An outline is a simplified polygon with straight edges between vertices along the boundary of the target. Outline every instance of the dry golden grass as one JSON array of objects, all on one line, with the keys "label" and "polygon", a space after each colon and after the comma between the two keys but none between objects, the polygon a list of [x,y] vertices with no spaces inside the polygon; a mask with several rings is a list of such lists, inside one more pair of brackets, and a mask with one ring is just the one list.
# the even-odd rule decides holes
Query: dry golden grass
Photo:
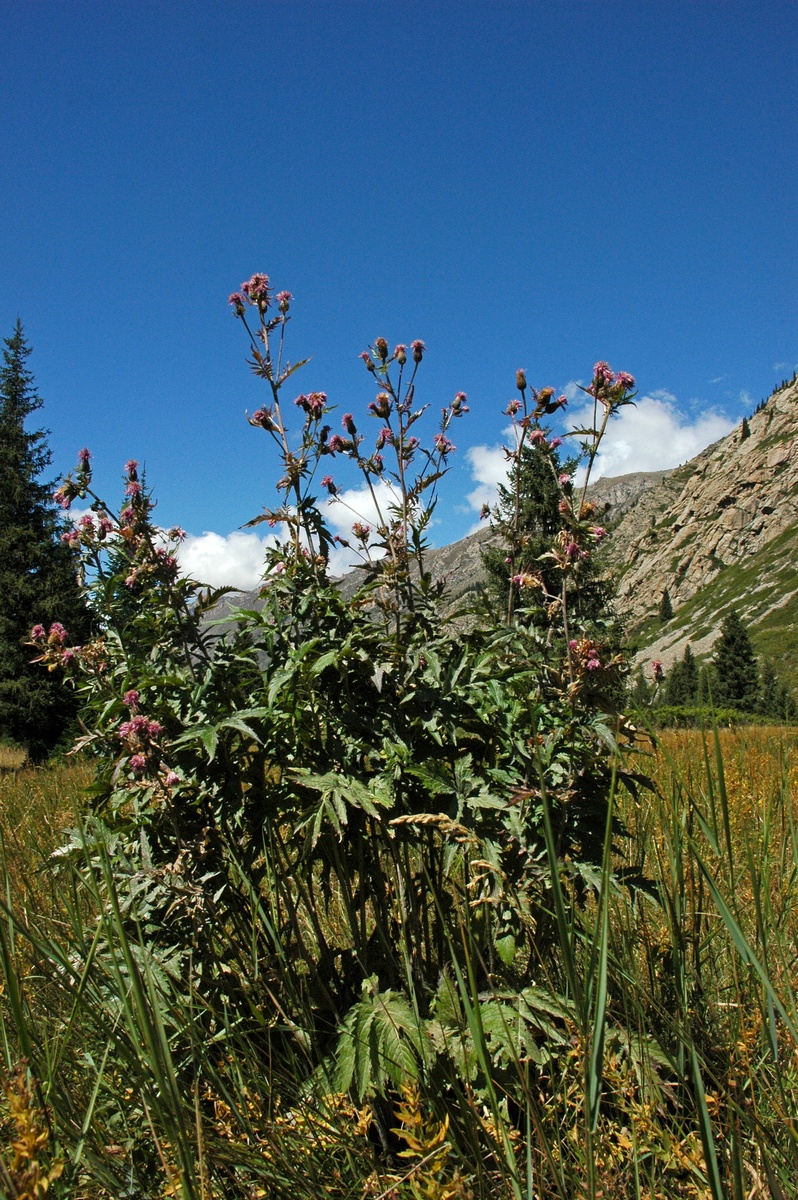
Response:
[{"label": "dry golden grass", "polygon": [[92,777],[90,765],[85,761],[74,759],[41,767],[24,767],[13,772],[0,773],[0,836],[5,874],[16,898],[44,899],[42,889],[48,886],[42,867],[49,855],[63,840],[64,831],[74,824],[76,808],[82,804],[82,796]]},{"label": "dry golden grass", "polygon": [[0,772],[14,771],[18,771],[23,768],[27,760],[27,754],[25,750],[18,747],[0,744]]}]

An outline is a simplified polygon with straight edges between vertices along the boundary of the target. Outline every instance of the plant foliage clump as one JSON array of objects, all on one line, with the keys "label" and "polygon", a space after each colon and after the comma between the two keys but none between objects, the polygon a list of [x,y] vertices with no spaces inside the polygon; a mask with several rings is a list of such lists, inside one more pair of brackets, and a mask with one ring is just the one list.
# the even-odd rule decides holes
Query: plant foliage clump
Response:
[{"label": "plant foliage clump", "polygon": [[[86,732],[80,744],[98,764],[91,812],[60,853],[101,912],[90,960],[74,955],[87,979],[100,967],[130,984],[107,1020],[144,1039],[152,1071],[136,1081],[142,1115],[158,1110],[168,1125],[174,1171],[187,1195],[203,1195],[209,1172],[236,1196],[225,1150],[204,1143],[197,1167],[181,1117],[188,1103],[196,1129],[210,1106],[226,1104],[251,1142],[257,1114],[275,1114],[344,1093],[369,1108],[383,1164],[396,1152],[396,1103],[405,1127],[416,1088],[436,1107],[426,1131],[446,1131],[464,1173],[492,1172],[520,1197],[517,1116],[535,1090],[549,1088],[574,1037],[587,1048],[580,1126],[589,1149],[599,1123],[607,1004],[606,926],[613,883],[610,855],[624,836],[612,802],[619,780],[635,794],[642,781],[629,764],[637,733],[614,704],[627,665],[580,606],[595,548],[605,534],[584,494],[606,424],[633,397],[634,379],[598,362],[589,387],[594,421],[577,432],[588,471],[579,489],[538,422],[563,402],[517,373],[507,526],[506,611],[464,622],[445,614],[427,566],[427,529],[454,447],[449,435],[469,411],[465,392],[445,401],[433,436],[422,438],[427,406],[416,399],[426,347],[420,339],[391,349],[381,336],[361,355],[372,394],[363,424],[347,411],[333,433],[334,407],[323,392],[301,393],[288,407],[283,389],[302,364],[288,361],[286,341],[292,297],[256,273],[229,300],[249,342],[249,364],[268,396],[248,422],[273,445],[279,460],[278,501],[254,519],[285,531],[268,552],[258,607],[219,614],[221,595],[179,575],[180,531],[156,527],[151,494],[133,459],[125,465],[122,504],[116,509],[94,492],[88,453],[59,490],[65,504],[82,498],[93,511],[77,530],[99,634],[79,647],[37,628],[30,635],[44,666],[65,671],[84,699]],[[346,544],[359,561],[360,586],[348,600],[328,576],[331,536],[324,507],[346,501],[331,471],[344,458],[359,472],[370,502],[368,514],[355,513]],[[551,476],[550,524],[528,563],[520,464],[530,444]],[[158,1167],[153,1154],[135,1142],[127,1157],[128,1178],[141,1188]],[[241,1058],[269,1067],[257,1098],[243,1096],[234,1072]],[[597,948],[583,971],[573,950],[572,929],[589,912]],[[436,1186],[461,1177],[442,1152],[427,1173]],[[526,593],[541,592],[546,625],[526,619]],[[587,1156],[591,1196],[596,1194],[596,1156]],[[292,440],[289,417],[299,411],[301,430]]]}]

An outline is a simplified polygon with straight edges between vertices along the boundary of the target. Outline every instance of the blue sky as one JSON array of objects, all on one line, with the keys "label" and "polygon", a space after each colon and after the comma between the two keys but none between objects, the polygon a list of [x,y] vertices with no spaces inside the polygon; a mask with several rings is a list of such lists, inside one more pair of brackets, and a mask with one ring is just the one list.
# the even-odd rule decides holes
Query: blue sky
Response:
[{"label": "blue sky", "polygon": [[145,462],[164,525],[182,524],[208,572],[256,573],[260,545],[232,532],[274,500],[277,466],[266,437],[243,418],[266,398],[245,365],[246,344],[225,300],[258,269],[294,294],[290,357],[313,355],[295,390],[324,390],[343,411],[363,412],[374,391],[357,354],[379,334],[393,343],[423,337],[428,349],[417,393],[435,409],[464,389],[472,411],[456,428],[458,454],[443,491],[434,538],[443,543],[467,533],[492,485],[516,368],[525,367],[531,384],[561,389],[587,377],[598,357],[635,375],[644,398],[629,423],[617,428],[602,469],[609,473],[677,464],[729,429],[798,364],[796,192],[798,16],[794,3],[661,0],[568,2],[284,2],[101,3],[1,0],[4,35],[0,135],[0,330],[6,337],[19,313],[30,341],[57,473],[69,469],[83,444],[93,451],[98,487],[114,499],[123,462],[133,456]]}]

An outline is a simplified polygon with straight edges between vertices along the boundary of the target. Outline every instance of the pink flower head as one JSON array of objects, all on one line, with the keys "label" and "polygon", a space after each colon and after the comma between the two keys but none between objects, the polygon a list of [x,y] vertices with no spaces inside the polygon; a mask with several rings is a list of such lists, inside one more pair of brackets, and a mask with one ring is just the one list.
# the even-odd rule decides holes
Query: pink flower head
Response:
[{"label": "pink flower head", "polygon": [[136,689],[129,689],[124,695],[122,701],[125,707],[132,709],[136,708],[140,701],[140,692]]},{"label": "pink flower head", "polygon": [[563,439],[558,437],[553,437],[550,442],[549,445],[551,449],[555,449],[559,447],[563,444]]},{"label": "pink flower head", "polygon": [[590,651],[585,665],[587,670],[595,670],[601,668],[601,663],[595,651]]},{"label": "pink flower head", "polygon": [[126,463],[124,469],[130,480],[136,480],[138,476],[137,472],[139,464],[137,460],[130,459]]},{"label": "pink flower head", "polygon": [[522,402],[516,398],[510,401],[506,409],[504,410],[505,414],[513,417],[523,408]]},{"label": "pink flower head", "polygon": [[142,492],[142,485],[138,480],[132,479],[125,485],[125,495],[132,498],[141,496]]},{"label": "pink flower head", "polygon": [[81,519],[79,523],[79,527],[86,532],[93,532],[95,527],[94,520],[90,514],[85,514]]},{"label": "pink flower head", "polygon": [[465,392],[457,392],[452,403],[451,408],[453,415],[458,417],[469,411],[467,403],[467,396]]},{"label": "pink flower head", "polygon": [[50,627],[48,637],[48,641],[52,644],[64,644],[67,637],[66,631],[63,625],[58,622],[53,622]]},{"label": "pink flower head", "polygon": [[607,535],[607,531],[604,527],[598,526],[594,526],[590,532],[596,541],[602,541]]},{"label": "pink flower head", "polygon": [[383,419],[387,419],[390,414],[391,408],[391,399],[388,393],[384,392],[379,392],[374,402],[369,403],[368,408],[371,413]]},{"label": "pink flower head", "polygon": [[147,736],[152,741],[156,741],[161,735],[163,731],[163,727],[156,719],[149,722],[147,729]]},{"label": "pink flower head", "polygon": [[136,514],[135,509],[130,506],[126,506],[120,513],[120,525],[129,526],[133,524],[136,518]]},{"label": "pink flower head", "polygon": [[358,356],[363,360],[369,371],[373,372],[377,369],[370,355],[366,350]]},{"label": "pink flower head", "polygon": [[621,371],[615,377],[615,384],[620,387],[625,391],[629,391],[635,388],[635,379],[629,373]]},{"label": "pink flower head", "polygon": [[30,636],[31,641],[37,642],[43,640],[45,637],[45,629],[43,625],[37,624],[31,629]]},{"label": "pink flower head", "polygon": [[295,399],[295,404],[303,409],[308,415],[317,420],[323,415],[327,399],[326,393],[320,392],[312,392],[307,395],[301,395]]},{"label": "pink flower head", "polygon": [[392,445],[394,442],[394,435],[392,431],[389,427],[385,426],[380,431],[376,440],[376,449],[380,450],[386,445]]},{"label": "pink flower head", "polygon": [[65,648],[61,657],[61,663],[65,666],[70,665],[76,661],[76,654],[74,648]]},{"label": "pink flower head", "polygon": [[260,409],[254,412],[248,420],[251,425],[256,427],[260,427],[268,431],[276,428],[273,420],[269,411]]},{"label": "pink flower head", "polygon": [[338,434],[334,434],[330,438],[327,444],[330,453],[334,454],[345,450],[349,448],[349,443]]},{"label": "pink flower head", "polygon": [[325,475],[321,481],[321,486],[325,487],[331,495],[335,495],[337,491],[337,488],[331,475]]},{"label": "pink flower head", "polygon": [[558,476],[558,481],[561,487],[566,487],[570,486],[572,482],[571,477],[568,473],[563,473]]},{"label": "pink flower head", "polygon": [[241,284],[241,291],[252,305],[257,307],[262,311],[269,307],[270,302],[269,287],[269,277],[263,273],[254,273],[249,280]]},{"label": "pink flower head", "polygon": [[88,469],[91,456],[90,452],[87,448],[83,448],[78,453],[78,464],[80,469],[84,471]]},{"label": "pink flower head", "polygon": [[368,539],[371,533],[371,529],[370,526],[357,522],[352,525],[352,531],[357,539],[365,543]]},{"label": "pink flower head", "polygon": [[246,296],[240,292],[234,292],[228,297],[228,302],[233,309],[234,316],[238,318],[242,318],[245,312]]},{"label": "pink flower head", "polygon": [[434,436],[433,441],[438,452],[444,457],[450,453],[454,452],[456,448],[454,445],[443,433],[439,432]]},{"label": "pink flower head", "polygon": [[384,462],[383,458],[379,453],[375,453],[370,460],[371,467],[375,473],[379,475],[383,473],[384,469]]},{"label": "pink flower head", "polygon": [[593,374],[593,382],[596,387],[607,386],[611,386],[615,380],[615,375],[607,362],[603,361],[599,361],[594,365]]},{"label": "pink flower head", "polygon": [[181,541],[185,540],[187,533],[182,527],[174,526],[168,532],[169,538],[174,541]]},{"label": "pink flower head", "polygon": [[542,446],[546,444],[545,434],[539,429],[534,429],[529,436],[529,440],[531,444],[537,444]]},{"label": "pink flower head", "polygon": [[133,754],[129,760],[129,768],[136,777],[140,777],[147,771],[147,760],[145,756],[141,754]]},{"label": "pink flower head", "polygon": [[664,677],[663,663],[659,660],[653,660],[651,665],[653,677],[656,682],[660,682]]},{"label": "pink flower head", "polygon": [[167,787],[171,787],[180,783],[180,777],[175,771],[169,771],[166,776],[164,782]]},{"label": "pink flower head", "polygon": [[104,515],[99,518],[98,527],[98,536],[102,539],[114,530],[114,526],[113,521],[106,515]]},{"label": "pink flower head", "polygon": [[356,431],[356,427],[352,413],[345,413],[342,418],[342,426],[347,433],[354,438]]},{"label": "pink flower head", "polygon": [[65,483],[53,493],[53,498],[60,507],[64,510],[69,510],[72,501],[77,493],[74,486],[74,484],[69,483]]},{"label": "pink flower head", "polygon": [[294,298],[290,292],[286,291],[277,292],[276,298],[280,312],[284,314],[288,312],[290,305],[290,303]]},{"label": "pink flower head", "polygon": [[148,719],[144,716],[139,714],[132,717],[130,721],[126,724],[127,736],[132,736],[140,738],[144,738],[148,735],[149,725]]},{"label": "pink flower head", "polygon": [[78,544],[80,540],[80,536],[78,531],[74,526],[62,534],[60,540],[64,543],[70,546],[74,546]]},{"label": "pink flower head", "polygon": [[410,343],[413,354],[414,363],[419,363],[422,361],[423,355],[426,349],[425,343],[418,338]]},{"label": "pink flower head", "polygon": [[406,352],[407,348],[406,345],[400,343],[395,346],[393,353],[393,357],[398,361],[400,365],[404,365],[406,361]]}]

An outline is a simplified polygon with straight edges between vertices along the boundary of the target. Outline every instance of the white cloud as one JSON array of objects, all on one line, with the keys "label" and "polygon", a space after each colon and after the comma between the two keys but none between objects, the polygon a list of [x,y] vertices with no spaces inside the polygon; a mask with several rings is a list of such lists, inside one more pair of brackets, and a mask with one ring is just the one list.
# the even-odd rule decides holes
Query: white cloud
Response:
[{"label": "white cloud", "polygon": [[[707,446],[730,432],[736,423],[715,410],[708,410],[692,421],[678,410],[676,398],[666,391],[658,391],[639,399],[634,406],[625,407],[609,423],[591,478],[609,477],[641,471],[652,471],[672,468],[692,458]],[[492,505],[496,501],[498,484],[506,481],[508,465],[504,447],[481,444],[469,449],[466,454],[476,486],[465,498],[476,512],[485,504]],[[569,428],[589,427],[592,421],[592,404],[585,403],[569,412]],[[573,380],[563,390],[570,399],[584,396]],[[561,452],[566,456],[569,448],[567,441]],[[575,453],[578,439],[570,439]],[[511,441],[509,429],[504,435]]]},{"label": "white cloud", "polygon": [[[658,391],[637,400],[635,405],[622,408],[617,416],[610,420],[591,478],[609,477],[641,471],[652,471],[672,468],[692,458],[707,446],[730,432],[736,423],[718,411],[708,410],[692,422],[679,412],[675,397],[666,391]],[[589,425],[592,415],[592,406],[586,406],[570,414],[570,426]]]},{"label": "white cloud", "polygon": [[[367,485],[343,490],[334,498],[330,498],[325,507],[325,517],[334,533],[351,542],[353,548],[358,544],[352,533],[352,523],[359,522],[369,526],[373,529],[390,518],[390,506],[399,504],[399,494],[389,481],[383,479],[374,483],[374,496]],[[355,549],[337,546],[330,553],[329,569],[332,576],[341,576],[364,560]],[[378,558],[383,555],[375,550],[372,557]]]},{"label": "white cloud", "polygon": [[254,533],[235,531],[225,536],[211,531],[206,531],[199,535],[188,535],[178,551],[180,566],[183,573],[205,584],[215,587],[231,586],[249,591],[257,588],[263,577],[264,559],[267,547],[277,540],[274,534],[261,537]]},{"label": "white cloud", "polygon": [[476,486],[466,497],[468,504],[474,511],[479,512],[485,504],[492,506],[498,498],[498,485],[507,483],[509,461],[504,446],[477,445],[467,450],[466,454]]}]

